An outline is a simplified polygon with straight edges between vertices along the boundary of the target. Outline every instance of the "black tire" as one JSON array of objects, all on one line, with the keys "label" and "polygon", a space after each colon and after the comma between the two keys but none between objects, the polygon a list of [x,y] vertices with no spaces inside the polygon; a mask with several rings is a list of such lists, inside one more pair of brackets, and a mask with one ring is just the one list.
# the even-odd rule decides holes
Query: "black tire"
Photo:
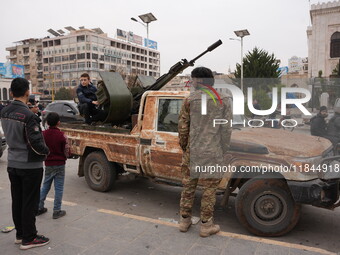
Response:
[{"label": "black tire", "polygon": [[236,198],[235,205],[236,214],[239,221],[248,231],[256,235],[269,237],[272,236],[280,236],[285,234],[292,230],[298,222],[300,214],[300,205],[296,204],[292,196],[286,183],[283,179],[269,179],[258,176],[253,178],[245,183],[239,191]]},{"label": "black tire", "polygon": [[102,152],[92,152],[86,156],[84,163],[84,172],[85,178],[87,183],[90,188],[96,191],[105,192],[109,191],[113,188],[116,178],[116,171],[112,163],[108,161],[104,153]]}]

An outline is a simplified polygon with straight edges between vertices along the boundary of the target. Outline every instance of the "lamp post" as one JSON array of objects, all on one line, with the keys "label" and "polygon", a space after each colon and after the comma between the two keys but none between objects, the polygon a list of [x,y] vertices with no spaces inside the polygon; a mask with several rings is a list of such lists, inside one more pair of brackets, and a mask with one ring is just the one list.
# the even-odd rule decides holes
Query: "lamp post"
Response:
[{"label": "lamp post", "polygon": [[230,40],[237,40],[241,42],[241,89],[243,92],[243,37],[250,35],[249,31],[246,29],[242,30],[240,30],[234,31],[234,32],[236,36],[242,38],[239,40],[240,39],[230,38]]},{"label": "lamp post", "polygon": [[141,24],[146,28],[147,32],[147,69],[149,72],[149,23],[150,23],[157,20],[155,16],[151,13],[146,13],[148,14],[139,15],[138,17],[143,21],[141,22],[139,21],[133,17],[130,19]]}]

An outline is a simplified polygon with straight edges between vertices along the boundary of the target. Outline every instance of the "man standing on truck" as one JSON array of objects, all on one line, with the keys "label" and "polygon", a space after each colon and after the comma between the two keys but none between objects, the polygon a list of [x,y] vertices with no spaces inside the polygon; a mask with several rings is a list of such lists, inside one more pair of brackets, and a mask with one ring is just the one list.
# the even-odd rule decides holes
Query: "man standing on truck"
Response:
[{"label": "man standing on truck", "polygon": [[43,176],[43,162],[49,153],[49,150],[45,143],[40,126],[34,113],[30,111],[27,105],[29,94],[29,82],[23,78],[15,78],[11,84],[11,90],[14,100],[11,104],[4,108],[1,113],[1,121],[8,145],[8,166],[7,170],[11,184],[12,208],[12,215],[16,230],[16,237],[15,244],[21,244],[20,249],[24,250],[45,245],[49,243],[49,239],[41,235],[37,235],[36,222],[35,216],[38,208],[41,181]]},{"label": "man standing on truck", "polygon": [[214,85],[214,78],[211,70],[204,67],[198,67],[193,70],[191,74],[194,91],[189,98],[185,99],[180,112],[178,128],[180,145],[183,150],[182,166],[183,184],[183,189],[180,202],[180,220],[179,231],[186,232],[191,225],[192,209],[194,201],[195,192],[199,179],[203,187],[203,191],[201,203],[201,220],[200,237],[206,237],[215,234],[221,229],[218,225],[214,225],[213,218],[214,206],[216,202],[216,190],[221,179],[220,175],[207,175],[203,173],[193,171],[196,164],[205,165],[210,163],[223,165],[223,156],[225,156],[229,147],[231,134],[231,125],[221,125],[213,126],[213,119],[231,119],[231,107],[228,97],[221,95],[218,105],[212,100],[207,100],[207,115],[201,115],[201,92],[209,90],[217,92],[211,87]]},{"label": "man standing on truck", "polygon": [[86,124],[90,124],[93,122],[100,121],[104,121],[105,117],[105,114],[103,110],[96,108],[99,104],[97,100],[97,97],[95,93],[97,92],[97,88],[90,82],[90,77],[87,73],[83,73],[80,78],[80,84],[78,87],[76,91],[77,96],[79,100],[79,104],[78,107],[81,114],[84,115],[85,121]]}]

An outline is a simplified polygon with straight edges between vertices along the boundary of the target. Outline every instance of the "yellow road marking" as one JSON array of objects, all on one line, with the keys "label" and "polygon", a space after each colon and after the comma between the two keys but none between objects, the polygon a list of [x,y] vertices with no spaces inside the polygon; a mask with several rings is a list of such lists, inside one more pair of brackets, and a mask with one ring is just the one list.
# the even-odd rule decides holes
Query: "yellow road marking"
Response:
[{"label": "yellow road marking", "polygon": [[109,210],[103,209],[99,209],[98,212],[100,212],[117,216],[120,216],[132,219],[148,222],[165,225],[167,226],[176,227],[178,226],[178,224],[164,221],[156,219],[154,219],[146,217],[129,214],[116,211]]},{"label": "yellow road marking", "polygon": [[337,254],[323,249],[297,244],[290,243],[279,241],[264,238],[251,236],[239,234],[228,232],[220,231],[217,235],[234,238],[250,241],[252,241],[262,243],[279,246],[296,249],[301,250],[309,251],[328,255],[335,255]]},{"label": "yellow road marking", "polygon": [[[279,241],[264,238],[239,234],[228,232],[220,231],[217,235],[245,240],[273,245],[302,250],[328,255],[335,255],[337,254],[326,250],[314,247],[304,246],[306,245],[295,244]],[[177,228],[178,224],[150,218],[146,217],[129,214],[116,211],[109,210],[103,209],[98,209],[97,211],[102,213],[129,218],[146,222],[149,222]]]},{"label": "yellow road marking", "polygon": [[[62,204],[65,205],[71,206],[75,206],[78,204],[76,203],[71,202],[67,201],[64,201],[63,199]],[[46,200],[52,202],[55,200],[52,198],[47,197]]]}]

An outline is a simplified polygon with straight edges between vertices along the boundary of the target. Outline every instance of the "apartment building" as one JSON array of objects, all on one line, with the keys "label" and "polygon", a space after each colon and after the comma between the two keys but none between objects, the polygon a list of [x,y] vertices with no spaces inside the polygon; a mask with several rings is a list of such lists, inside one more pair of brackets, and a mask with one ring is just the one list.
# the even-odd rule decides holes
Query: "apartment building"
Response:
[{"label": "apartment building", "polygon": [[25,68],[25,77],[32,82],[33,92],[40,92],[44,94],[51,94],[52,90],[56,91],[62,87],[73,87],[79,85],[79,78],[82,73],[87,72],[95,85],[100,80],[99,71],[105,71],[114,70],[124,75],[141,74],[151,76],[158,78],[160,75],[160,55],[159,51],[129,42],[108,37],[100,28],[90,29],[83,28],[79,29],[75,29],[67,26],[68,34],[59,29],[58,32],[52,31],[53,37],[46,37],[42,39],[29,39],[18,42],[16,42],[16,46],[6,48],[9,53],[8,59],[15,64],[22,64]]},{"label": "apartment building", "polygon": [[114,70],[122,74],[130,75],[131,74],[140,74],[152,76],[158,78],[160,74],[160,54],[157,50],[149,49],[140,45],[136,45],[129,42],[111,38],[106,35],[100,28],[92,29],[75,29],[68,27],[70,31],[69,34],[56,36],[52,38],[43,38],[42,43],[43,71],[45,82],[45,89],[51,90],[52,86],[56,90],[63,86],[66,87],[78,85],[78,81],[81,74],[85,72],[89,73],[93,83],[95,84],[100,80],[99,71],[110,70]]},{"label": "apartment building", "polygon": [[33,92],[37,92],[39,87],[43,87],[43,80],[42,57],[42,39],[31,38],[29,39],[22,40],[14,43],[17,45],[11,47],[7,47],[5,51],[9,51],[9,56],[6,57],[14,64],[24,65],[24,70],[25,78],[31,81]]}]

